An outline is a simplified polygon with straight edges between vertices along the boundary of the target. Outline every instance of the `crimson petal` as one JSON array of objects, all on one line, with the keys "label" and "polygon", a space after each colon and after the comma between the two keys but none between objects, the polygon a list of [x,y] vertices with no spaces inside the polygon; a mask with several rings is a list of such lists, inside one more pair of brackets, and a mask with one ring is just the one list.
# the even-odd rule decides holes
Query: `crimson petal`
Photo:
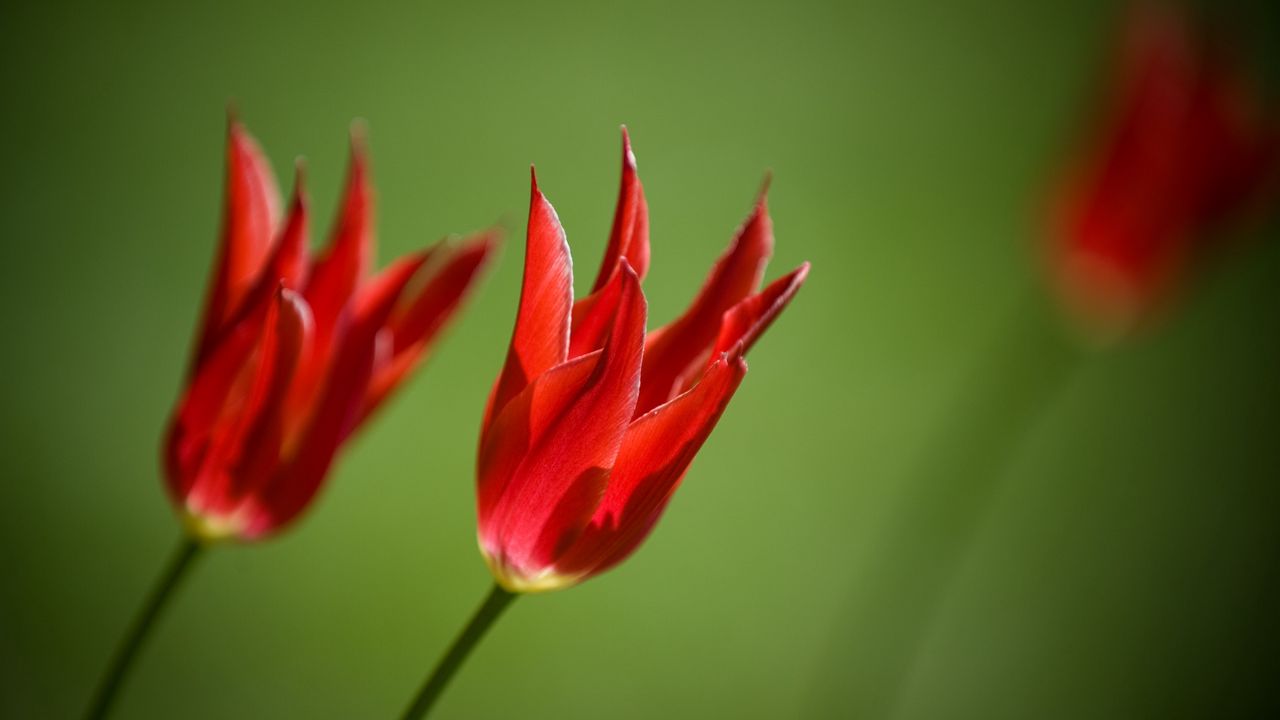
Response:
[{"label": "crimson petal", "polygon": [[351,322],[347,325],[335,354],[330,373],[307,426],[298,439],[285,448],[286,455],[292,449],[292,454],[258,495],[253,522],[243,531],[246,538],[256,538],[278,530],[291,521],[307,506],[318,491],[339,448],[358,420],[358,412],[375,365],[381,331],[391,313],[400,292],[425,259],[421,255],[403,259],[389,267],[372,286],[376,289],[358,296]]},{"label": "crimson petal", "polygon": [[637,173],[635,156],[632,149],[628,132],[625,125],[622,129],[622,174],[618,198],[609,241],[592,292],[598,291],[606,285],[616,270],[619,260],[625,258],[642,281],[645,276],[650,262],[648,209],[642,186]]},{"label": "crimson petal", "polygon": [[759,285],[774,245],[772,222],[767,212],[767,180],[751,215],[738,231],[730,245],[713,267],[703,287],[684,314],[673,322],[652,332],[647,340],[640,399],[635,410],[638,416],[666,402],[678,393],[680,380],[693,364],[701,364],[715,341],[723,314],[754,291]]},{"label": "crimson petal", "polygon": [[242,304],[244,297],[258,277],[269,251],[280,213],[280,200],[273,173],[257,143],[237,120],[230,118],[227,131],[225,205],[218,258],[207,301],[191,372],[205,357],[211,349],[214,337],[221,333]]},{"label": "crimson petal", "polygon": [[585,530],[570,549],[554,563],[557,573],[582,578],[605,571],[628,557],[643,541],[655,525],[695,456],[711,432],[746,373],[746,365],[739,351],[719,356],[696,386],[668,403],[636,419],[628,429],[619,452],[603,498]]},{"label": "crimson petal", "polygon": [[616,322],[602,350],[556,369],[536,381],[513,402],[494,425],[492,442],[480,456],[481,540],[490,561],[518,576],[546,566],[578,536],[594,510],[629,423],[637,397],[647,308],[636,274],[625,263],[613,281],[621,286]]},{"label": "crimson petal", "polygon": [[520,303],[506,362],[493,391],[483,424],[486,430],[494,417],[537,376],[564,362],[567,357],[570,331],[570,310],[573,298],[571,257],[564,230],[553,207],[538,188],[536,174],[531,170],[531,196],[523,280]]},{"label": "crimson petal", "polygon": [[433,261],[417,275],[427,275],[416,290],[402,292],[402,297],[385,330],[390,334],[391,344],[386,362],[379,364],[372,379],[361,414],[361,421],[370,415],[422,360],[429,351],[435,339],[469,293],[482,269],[495,252],[499,241],[499,231],[492,230],[467,239],[451,247],[438,246],[432,251]]}]

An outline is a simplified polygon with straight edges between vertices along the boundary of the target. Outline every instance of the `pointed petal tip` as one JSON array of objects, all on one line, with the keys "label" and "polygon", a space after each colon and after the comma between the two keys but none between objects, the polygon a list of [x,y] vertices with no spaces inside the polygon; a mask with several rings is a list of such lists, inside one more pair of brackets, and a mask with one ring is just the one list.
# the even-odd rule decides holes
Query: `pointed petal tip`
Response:
[{"label": "pointed petal tip", "polygon": [[767,196],[770,189],[773,178],[773,169],[766,170],[759,190],[757,196],[757,207],[767,209]]},{"label": "pointed petal tip", "polygon": [[808,261],[803,261],[793,272],[795,277],[794,281],[797,285],[803,283],[807,278],[811,268],[811,263]]},{"label": "pointed petal tip", "polygon": [[633,281],[639,284],[639,279],[638,274],[626,257],[623,256],[618,259],[618,268],[621,273],[624,274],[629,281]]},{"label": "pointed petal tip", "polygon": [[349,126],[349,140],[353,153],[359,155],[365,155],[367,152],[368,138],[368,123],[366,119],[358,117],[352,120]]},{"label": "pointed petal tip", "polygon": [[294,165],[294,200],[300,202],[305,200],[307,164],[306,156],[300,155],[295,158]]},{"label": "pointed petal tip", "polygon": [[279,284],[277,291],[277,303],[282,309],[287,307],[302,322],[309,326],[312,321],[310,307],[300,293],[288,287],[283,278]]},{"label": "pointed petal tip", "polygon": [[633,171],[636,169],[636,160],[627,126],[624,123],[621,127],[622,141],[623,161],[625,166]]},{"label": "pointed petal tip", "polygon": [[460,242],[464,247],[482,250],[486,255],[490,255],[501,247],[506,233],[505,227],[498,225],[494,225],[471,235]]},{"label": "pointed petal tip", "polygon": [[358,177],[362,183],[367,183],[369,160],[369,145],[367,124],[362,118],[355,118],[349,126],[349,177]]},{"label": "pointed petal tip", "polygon": [[[477,266],[487,265],[501,248],[505,234],[504,227],[494,226],[463,236],[454,235],[446,238],[441,244],[450,256],[456,258],[466,255],[478,257]],[[434,248],[428,248],[425,253],[430,255]]]}]

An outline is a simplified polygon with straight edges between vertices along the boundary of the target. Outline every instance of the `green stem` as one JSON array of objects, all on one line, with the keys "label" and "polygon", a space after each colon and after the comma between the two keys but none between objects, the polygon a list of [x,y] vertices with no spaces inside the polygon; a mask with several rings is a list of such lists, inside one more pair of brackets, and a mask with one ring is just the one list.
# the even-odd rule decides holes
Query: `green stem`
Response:
[{"label": "green stem", "polygon": [[454,675],[483,637],[489,628],[517,596],[495,583],[490,593],[432,672],[414,700],[402,716],[402,720],[417,720],[426,716],[443,692]]},{"label": "green stem", "polygon": [[106,718],[152,628],[180,583],[201,553],[204,545],[184,535],[175,549],[168,564],[127,633],[121,641],[112,660],[100,682],[93,701],[85,715],[86,720],[99,720]]}]

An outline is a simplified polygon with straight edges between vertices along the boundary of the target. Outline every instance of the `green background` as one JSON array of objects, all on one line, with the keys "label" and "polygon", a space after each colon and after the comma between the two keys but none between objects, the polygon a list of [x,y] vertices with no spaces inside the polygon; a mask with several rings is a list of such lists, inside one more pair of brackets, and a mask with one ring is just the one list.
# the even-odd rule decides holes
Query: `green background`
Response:
[{"label": "green background", "polygon": [[[1054,165],[1081,123],[1117,10],[1112,2],[853,2],[409,3],[5,3],[0,12],[0,72],[3,76],[0,424],[0,715],[17,718],[73,718],[179,532],[156,475],[159,437],[180,382],[220,220],[224,105],[233,98],[281,177],[305,154],[322,234],[342,180],[348,122],[362,116],[370,126],[382,262],[443,236],[505,220],[512,230],[500,261],[427,367],[350,447],[309,517],[276,542],[210,552],[170,609],[120,702],[118,718],[393,718],[490,583],[474,542],[472,457],[483,402],[503,358],[518,293],[529,162],[566,225],[584,287],[603,250],[617,190],[619,123],[630,126],[652,214],[651,317],[662,322],[677,314],[745,214],[767,168],[778,244],[771,277],[810,259],[811,282],[751,355],[751,372],[650,542],[624,566],[581,587],[516,603],[444,697],[440,718],[1104,717],[1217,716],[1267,703],[1275,675],[1280,401],[1280,248],[1275,220],[1236,234],[1234,252],[1209,268],[1156,333],[1074,365],[1049,393],[1062,362],[1036,266],[1037,218]],[[1240,44],[1275,71],[1280,25],[1266,1],[1239,4]]]}]

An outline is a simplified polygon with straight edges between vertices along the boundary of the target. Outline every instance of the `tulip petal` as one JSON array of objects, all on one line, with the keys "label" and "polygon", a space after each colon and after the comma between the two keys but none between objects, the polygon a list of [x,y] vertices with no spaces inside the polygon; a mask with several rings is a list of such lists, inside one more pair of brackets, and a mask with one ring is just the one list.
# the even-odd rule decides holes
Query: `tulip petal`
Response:
[{"label": "tulip petal", "polygon": [[555,561],[555,571],[561,575],[583,578],[605,571],[628,557],[643,541],[655,525],[695,456],[715,426],[746,372],[746,364],[739,350],[719,356],[698,384],[673,400],[636,419],[628,428],[602,499],[587,527],[568,551]]},{"label": "tulip petal", "polygon": [[616,283],[609,284],[575,303],[573,310],[573,324],[568,357],[576,358],[598,350],[602,347],[614,323],[615,315],[620,298],[621,285]]},{"label": "tulip petal", "polygon": [[320,392],[336,351],[334,341],[342,335],[342,325],[347,322],[344,313],[370,266],[373,250],[372,208],[373,192],[370,182],[366,146],[360,131],[353,128],[348,173],[342,201],[329,245],[322,257],[313,264],[303,295],[312,309],[315,322],[315,337],[312,350],[299,369],[289,403],[291,413],[300,414],[313,405],[314,396]]},{"label": "tulip petal", "polygon": [[611,314],[617,299],[604,300],[601,295],[609,286],[609,281],[617,270],[620,260],[625,258],[643,281],[649,262],[648,209],[636,170],[636,166],[627,131],[623,126],[623,168],[618,200],[609,243],[591,293],[575,302],[573,309],[569,358],[578,357],[600,348],[612,322]]},{"label": "tulip petal", "polygon": [[716,357],[731,350],[736,346],[741,346],[741,354],[745,355],[791,301],[808,276],[810,264],[805,262],[793,271],[777,279],[762,291],[739,302],[724,315],[713,353]]},{"label": "tulip petal", "polygon": [[751,215],[738,231],[730,245],[713,267],[703,287],[685,313],[675,321],[652,332],[646,342],[640,398],[635,411],[639,416],[666,402],[680,391],[679,382],[693,365],[701,365],[713,346],[725,312],[752,293],[758,287],[773,249],[774,239],[766,202],[767,181]]},{"label": "tulip petal", "polygon": [[386,327],[390,334],[391,346],[387,362],[378,367],[371,382],[361,414],[362,420],[372,414],[386,398],[425,357],[442,328],[447,324],[470,291],[482,269],[495,252],[499,241],[499,233],[495,230],[476,235],[450,247],[437,246],[431,265],[417,275],[425,276],[419,288],[402,291],[400,300]]},{"label": "tulip petal", "polygon": [[248,407],[253,409],[245,414],[246,430],[238,466],[231,473],[230,497],[239,498],[259,487],[269,478],[279,463],[281,446],[284,440],[286,423],[285,402],[299,360],[307,351],[313,328],[310,310],[299,294],[282,287],[278,291],[276,303],[266,324],[269,334],[263,339],[260,378],[250,394]]},{"label": "tulip petal", "polygon": [[648,210],[642,186],[638,177],[635,157],[625,125],[622,129],[622,175],[616,209],[608,245],[592,290],[596,292],[607,285],[618,265],[618,260],[625,258],[641,280],[646,276],[649,263],[649,227]]},{"label": "tulip petal", "polygon": [[280,199],[273,174],[257,143],[237,120],[229,120],[227,141],[225,203],[218,259],[201,325],[200,337],[191,368],[192,373],[212,348],[214,338],[226,329],[227,324],[240,308],[247,293],[257,279],[269,252],[280,213]]},{"label": "tulip petal", "polygon": [[329,246],[322,257],[316,262],[304,294],[316,318],[318,352],[327,354],[341,314],[370,266],[374,250],[372,222],[373,191],[370,183],[366,145],[360,130],[353,130],[346,187]]},{"label": "tulip petal", "polygon": [[226,434],[226,429],[243,407],[243,388],[250,385],[255,352],[261,343],[271,304],[268,294],[221,334],[216,345],[206,351],[203,361],[196,367],[171,421],[166,443],[165,460],[168,484],[176,500],[180,500],[188,494],[206,468],[210,467],[211,449],[216,443],[215,438]]},{"label": "tulip petal", "polygon": [[402,289],[425,259],[420,256],[404,259],[388,268],[374,286],[377,290],[360,294],[335,352],[331,368],[308,425],[295,442],[287,443],[283,453],[288,457],[275,476],[256,497],[252,520],[243,533],[246,538],[260,537],[277,531],[297,517],[309,504],[320,488],[342,442],[352,432],[375,364],[383,328]]},{"label": "tulip petal", "polygon": [[532,379],[565,361],[568,354],[570,327],[570,311],[573,299],[571,258],[564,230],[553,207],[538,188],[536,176],[531,170],[531,197],[523,280],[520,303],[506,362],[492,393],[483,426],[487,428],[509,401],[528,386]]},{"label": "tulip petal", "polygon": [[301,287],[305,284],[308,270],[308,235],[309,221],[308,204],[304,188],[302,170],[299,166],[296,178],[294,194],[288,217],[276,243],[253,287],[246,295],[241,307],[226,324],[226,330],[215,337],[211,348],[221,342],[223,334],[241,323],[253,313],[263,313],[281,286],[292,288]]},{"label": "tulip petal", "polygon": [[776,280],[759,293],[746,298],[725,313],[708,366],[692,365],[678,382],[679,392],[683,393],[696,384],[711,364],[725,353],[736,353],[745,356],[760,337],[787,306],[806,280],[810,265],[806,262],[788,274]]},{"label": "tulip petal", "polygon": [[[406,290],[440,251],[437,245],[414,254],[403,257],[394,262],[358,290],[352,313],[353,317],[346,336],[342,340],[343,344],[373,342],[375,352],[365,393],[366,397],[378,373],[389,367],[394,355],[394,335],[389,325],[398,304],[406,294]],[[341,436],[343,440],[361,424],[368,414],[362,409]],[[366,407],[363,399],[360,407]]]},{"label": "tulip petal", "polygon": [[303,167],[299,164],[296,169],[294,192],[289,214],[268,266],[267,276],[271,282],[281,283],[290,288],[305,288],[309,266],[308,242],[309,238],[309,201],[305,188]]},{"label": "tulip petal", "polygon": [[601,352],[583,357],[539,378],[507,408],[494,426],[491,442],[480,454],[481,541],[492,562],[517,574],[536,573],[574,540],[590,518],[628,426],[637,396],[642,358],[646,308],[638,277],[625,263],[613,281],[621,285],[616,322]]},{"label": "tulip petal", "polygon": [[[310,330],[310,313],[297,294],[280,287],[263,314],[257,335],[249,353],[244,355],[229,381],[231,385],[221,398],[217,414],[202,430],[188,436],[188,442],[197,442],[200,454],[198,464],[188,467],[189,483],[182,495],[189,512],[227,530],[234,530],[241,503],[253,482],[261,479],[260,473],[250,478],[246,473],[273,469],[278,456],[279,427],[283,422],[281,410],[298,357],[304,352]],[[199,389],[206,393],[210,386],[206,385]]]}]

